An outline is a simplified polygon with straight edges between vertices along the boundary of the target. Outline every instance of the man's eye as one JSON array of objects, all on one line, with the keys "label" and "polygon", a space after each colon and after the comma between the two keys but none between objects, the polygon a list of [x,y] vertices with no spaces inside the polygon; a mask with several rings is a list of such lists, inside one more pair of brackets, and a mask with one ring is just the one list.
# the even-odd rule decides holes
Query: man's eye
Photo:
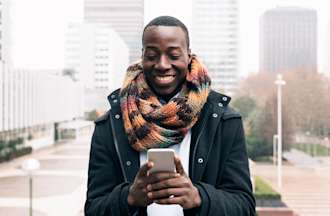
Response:
[{"label": "man's eye", "polygon": [[157,57],[157,55],[151,54],[147,54],[149,55],[145,55],[145,58],[149,60],[155,60]]},{"label": "man's eye", "polygon": [[179,59],[181,55],[177,54],[171,54],[170,57],[171,59],[175,60]]}]

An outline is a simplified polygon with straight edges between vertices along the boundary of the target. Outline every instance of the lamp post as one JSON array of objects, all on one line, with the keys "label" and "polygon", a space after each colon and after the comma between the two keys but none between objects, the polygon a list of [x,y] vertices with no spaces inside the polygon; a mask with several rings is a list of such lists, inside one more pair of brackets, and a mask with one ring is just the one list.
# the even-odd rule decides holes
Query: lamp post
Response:
[{"label": "lamp post", "polygon": [[23,162],[21,167],[23,171],[24,171],[28,174],[29,178],[29,216],[32,216],[33,214],[32,200],[33,198],[33,176],[34,172],[40,168],[40,163],[37,159],[31,158],[24,161]]},{"label": "lamp post", "polygon": [[277,162],[277,171],[278,175],[277,177],[278,183],[278,187],[280,191],[282,188],[282,89],[281,89],[284,84],[285,86],[285,82],[282,78],[282,74],[278,74],[275,83],[277,86],[277,120],[278,118],[277,125],[277,139],[278,143]]},{"label": "lamp post", "polygon": [[276,161],[277,153],[276,154],[277,146],[277,141],[278,137],[276,133],[274,136],[273,134],[273,165],[275,166],[276,165]]}]

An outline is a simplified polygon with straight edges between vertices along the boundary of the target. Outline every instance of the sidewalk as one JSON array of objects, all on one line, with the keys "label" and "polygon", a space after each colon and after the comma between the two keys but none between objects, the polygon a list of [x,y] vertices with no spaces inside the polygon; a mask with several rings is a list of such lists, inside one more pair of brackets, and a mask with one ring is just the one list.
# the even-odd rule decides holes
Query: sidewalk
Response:
[{"label": "sidewalk", "polygon": [[[296,213],[300,216],[330,216],[330,167],[325,166],[313,167],[314,168],[301,166],[283,165],[282,192],[282,200]],[[277,187],[277,171],[276,166],[256,163],[255,168],[255,174],[262,177],[273,186],[276,190],[280,191]]]},{"label": "sidewalk", "polygon": [[[309,168],[317,167],[326,166],[327,164],[323,162],[320,158],[314,157],[313,157],[302,151],[296,149],[292,149],[288,152],[284,152],[283,154],[283,158],[284,158],[292,164],[296,166],[302,167]],[[323,157],[324,159],[329,158],[327,157]]]},{"label": "sidewalk", "polygon": [[87,173],[90,144],[90,137],[87,137],[82,140],[58,144],[37,151],[30,155],[19,158],[7,163],[0,164],[0,215],[20,216],[29,214],[29,203],[28,178],[23,171],[20,170],[20,166],[25,159],[30,158],[35,158],[39,160],[41,165],[40,170],[36,172],[33,182],[33,202],[34,216],[78,216],[83,215],[83,207],[85,198],[87,179]]}]

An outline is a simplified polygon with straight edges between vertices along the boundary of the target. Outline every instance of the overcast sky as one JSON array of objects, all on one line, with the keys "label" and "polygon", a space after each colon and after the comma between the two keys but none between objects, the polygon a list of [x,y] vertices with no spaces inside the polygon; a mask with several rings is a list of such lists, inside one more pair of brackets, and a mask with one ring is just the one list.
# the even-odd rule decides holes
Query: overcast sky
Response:
[{"label": "overcast sky", "polygon": [[[35,68],[59,68],[63,67],[63,61],[65,28],[70,21],[78,22],[83,20],[83,0],[9,0],[12,4],[12,30],[13,34],[15,63],[17,66]],[[255,72],[258,68],[258,46],[259,34],[258,29],[259,17],[265,10],[279,6],[299,6],[317,9],[319,22],[319,57],[320,69],[323,70],[324,65],[325,48],[330,49],[330,44],[326,44],[326,33],[330,26],[329,22],[330,18],[329,10],[330,6],[329,1],[323,0],[240,0],[240,52],[241,73],[245,75],[249,72]],[[175,16],[182,20],[189,28],[191,24],[191,0],[145,0],[145,22],[159,15],[170,15]]]}]

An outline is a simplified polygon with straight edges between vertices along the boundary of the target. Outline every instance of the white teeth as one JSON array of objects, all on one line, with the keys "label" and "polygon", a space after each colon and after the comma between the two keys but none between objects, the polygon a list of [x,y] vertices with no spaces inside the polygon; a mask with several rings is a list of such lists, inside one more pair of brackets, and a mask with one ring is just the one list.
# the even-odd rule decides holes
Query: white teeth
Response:
[{"label": "white teeth", "polygon": [[159,80],[166,81],[172,80],[173,77],[171,76],[167,76],[165,77],[157,77]]},{"label": "white teeth", "polygon": [[157,80],[161,81],[162,82],[169,82],[173,81],[173,80],[175,76],[171,75],[167,75],[169,76],[156,76]]}]

